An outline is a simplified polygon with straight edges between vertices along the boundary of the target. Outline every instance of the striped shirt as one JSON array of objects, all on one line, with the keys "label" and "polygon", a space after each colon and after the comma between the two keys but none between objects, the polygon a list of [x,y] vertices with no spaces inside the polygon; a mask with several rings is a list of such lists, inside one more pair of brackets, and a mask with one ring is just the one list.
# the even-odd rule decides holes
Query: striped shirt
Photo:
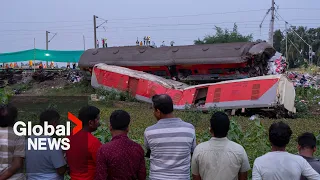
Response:
[{"label": "striped shirt", "polygon": [[196,146],[196,140],[195,129],[193,125],[189,123],[184,122],[179,118],[160,119],[156,124],[147,128],[144,133],[144,143],[147,150],[151,150],[150,159],[150,169],[149,180],[173,180],[177,179],[190,180],[190,169],[191,155]]},{"label": "striped shirt", "polygon": [[[9,168],[12,162],[14,157],[25,157],[25,137],[21,137],[14,134],[13,129],[10,127],[0,127],[0,174],[2,173]],[[25,176],[21,169],[15,174],[7,180],[24,180]]]}]

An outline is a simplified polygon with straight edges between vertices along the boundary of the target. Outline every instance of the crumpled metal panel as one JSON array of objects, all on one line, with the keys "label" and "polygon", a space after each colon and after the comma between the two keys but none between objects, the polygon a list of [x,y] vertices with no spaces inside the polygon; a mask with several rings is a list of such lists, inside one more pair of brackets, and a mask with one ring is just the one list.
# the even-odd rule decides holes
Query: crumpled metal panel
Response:
[{"label": "crumpled metal panel", "polygon": [[257,54],[267,50],[269,54],[273,55],[275,51],[272,46],[267,45],[266,43],[246,42],[237,42],[235,43],[207,44],[203,45],[177,46],[169,46],[156,48],[136,46],[122,47],[115,47],[86,50],[82,55],[79,62],[79,67],[91,67],[96,64],[100,63],[104,63],[112,65],[121,66],[168,66],[178,64],[218,64],[241,63],[246,62],[249,57],[253,54]]},{"label": "crumpled metal panel", "polygon": [[276,51],[271,45],[265,42],[261,42],[261,43],[256,44],[250,48],[249,53],[253,55],[259,55],[265,52],[268,56],[270,58],[275,55]]}]

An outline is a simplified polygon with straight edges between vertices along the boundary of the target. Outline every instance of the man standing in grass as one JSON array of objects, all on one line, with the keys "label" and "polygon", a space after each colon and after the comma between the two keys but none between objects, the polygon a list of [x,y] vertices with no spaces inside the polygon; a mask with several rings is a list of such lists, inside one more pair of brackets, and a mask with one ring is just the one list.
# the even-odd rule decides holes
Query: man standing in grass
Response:
[{"label": "man standing in grass", "polygon": [[212,134],[212,138],[208,141],[200,144],[196,147],[192,159],[192,168],[193,180],[247,180],[247,174],[250,169],[250,165],[245,149],[241,145],[229,140],[227,136],[230,126],[230,121],[228,117],[225,113],[221,112],[217,112],[212,115],[210,122],[210,133]]},{"label": "man standing in grass", "polygon": [[[307,160],[307,161],[312,167],[315,170],[320,174],[320,160],[316,158],[313,156],[315,151],[317,150],[316,143],[316,137],[311,133],[307,132],[302,134],[298,137],[298,147],[299,153],[303,158]],[[307,180],[307,178],[306,177],[302,177],[301,180]]]},{"label": "man standing in grass", "polygon": [[135,180],[146,180],[146,172],[144,155],[144,151],[142,147],[137,143],[128,138],[127,134],[129,133],[130,115],[126,111],[120,110],[116,110],[111,114],[110,119],[110,131],[112,136],[112,140],[101,147],[98,152],[97,157],[97,163],[96,180]]},{"label": "man standing in grass", "polygon": [[0,180],[24,180],[25,176],[23,172],[23,163],[25,156],[25,137],[18,136],[14,133],[13,128],[15,122],[18,115],[18,110],[14,107],[9,105],[5,105],[0,107]]},{"label": "man standing in grass", "polygon": [[82,121],[82,130],[76,134],[69,137],[70,143],[70,149],[66,152],[67,162],[69,166],[70,170],[70,175],[72,180],[91,180],[95,178],[96,168],[96,157],[98,149],[102,146],[101,142],[94,136],[91,133],[97,130],[100,125],[99,121],[100,119],[100,110],[93,106],[87,106],[82,108],[79,112],[78,118]]},{"label": "man standing in grass", "polygon": [[269,139],[271,143],[272,147],[272,151],[262,156],[255,159],[253,169],[252,176],[252,180],[300,180],[301,175],[305,177],[310,180],[320,180],[320,176],[310,165],[303,157],[286,152],[286,147],[290,140],[292,133],[291,128],[286,124],[282,122],[278,122],[272,124],[269,129]]},{"label": "man standing in grass", "polygon": [[156,179],[157,180],[173,180],[177,179],[190,180],[190,167],[191,155],[196,145],[196,140],[195,129],[193,125],[185,122],[178,118],[174,117],[173,112],[173,102],[170,96],[165,94],[152,96],[154,115],[158,122],[154,125],[147,128],[144,133],[144,144],[150,156],[150,180]]},{"label": "man standing in grass", "polygon": [[[50,150],[48,144],[46,144],[46,150],[26,150],[26,169],[28,177],[28,180],[42,180],[47,179],[62,180],[64,179],[64,175],[67,169],[66,163],[62,149],[56,150]],[[60,116],[58,112],[54,110],[46,110],[40,114],[40,123],[44,128],[44,123],[46,122],[50,125],[56,127],[60,122]],[[32,135],[31,137],[35,143],[35,139],[40,138],[46,138],[48,139],[53,137],[47,136],[43,136],[37,137]]]}]

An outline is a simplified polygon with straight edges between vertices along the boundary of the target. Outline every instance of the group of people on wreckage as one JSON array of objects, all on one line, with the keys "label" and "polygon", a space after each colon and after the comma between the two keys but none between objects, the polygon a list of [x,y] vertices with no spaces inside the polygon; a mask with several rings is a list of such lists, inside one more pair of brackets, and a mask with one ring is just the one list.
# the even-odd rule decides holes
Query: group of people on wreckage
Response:
[{"label": "group of people on wreckage", "polygon": [[[155,124],[145,129],[144,134],[144,144],[146,151],[141,146],[128,137],[129,125],[132,121],[129,113],[123,110],[114,110],[109,119],[109,127],[112,137],[111,141],[103,144],[92,134],[100,125],[100,110],[94,106],[83,107],[79,112],[78,117],[83,122],[83,129],[79,132],[68,137],[70,141],[70,149],[65,152],[63,150],[33,151],[26,151],[24,139],[12,134],[12,125],[18,116],[17,109],[10,105],[1,107],[0,112],[0,180],[9,179],[29,179],[33,180],[58,179],[63,179],[65,174],[69,174],[72,180],[131,180],[135,179],[142,180],[148,179],[153,180],[173,180],[177,179],[186,180],[191,179],[190,170],[194,180],[243,180],[248,178],[248,174],[251,169],[246,151],[243,146],[228,139],[227,135],[230,127],[229,117],[224,112],[217,112],[212,115],[210,121],[210,132],[212,136],[210,140],[196,145],[196,132],[194,126],[173,115],[173,102],[169,95],[161,94],[152,97],[154,115],[157,120]],[[316,149],[316,137],[311,133],[303,133],[298,138],[298,148],[299,154],[292,154],[286,151],[286,147],[291,139],[292,131],[288,125],[283,122],[276,122],[269,127],[269,139],[272,146],[271,151],[262,156],[255,159],[252,169],[252,179],[275,180],[292,180],[305,179],[320,180],[320,161],[312,156]],[[57,111],[48,109],[40,114],[40,124],[48,123],[55,126],[59,123],[60,116]],[[149,178],[147,176],[145,158],[149,158],[150,162]],[[25,160],[26,173],[23,173],[23,166]]]}]

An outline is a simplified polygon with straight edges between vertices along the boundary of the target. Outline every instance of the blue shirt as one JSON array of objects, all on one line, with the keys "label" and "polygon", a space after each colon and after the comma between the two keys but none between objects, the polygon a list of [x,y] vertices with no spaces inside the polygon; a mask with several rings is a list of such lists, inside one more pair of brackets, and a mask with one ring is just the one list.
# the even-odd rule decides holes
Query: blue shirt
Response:
[{"label": "blue shirt", "polygon": [[[57,173],[56,169],[66,165],[66,162],[64,158],[63,152],[61,149],[57,150],[50,150],[49,147],[48,142],[46,145],[47,149],[45,150],[28,150],[28,140],[26,143],[26,168],[27,176],[28,180],[63,180],[65,176],[61,176]],[[40,136],[38,137],[34,136],[29,137],[35,142],[36,138],[53,138],[46,136]]]}]

